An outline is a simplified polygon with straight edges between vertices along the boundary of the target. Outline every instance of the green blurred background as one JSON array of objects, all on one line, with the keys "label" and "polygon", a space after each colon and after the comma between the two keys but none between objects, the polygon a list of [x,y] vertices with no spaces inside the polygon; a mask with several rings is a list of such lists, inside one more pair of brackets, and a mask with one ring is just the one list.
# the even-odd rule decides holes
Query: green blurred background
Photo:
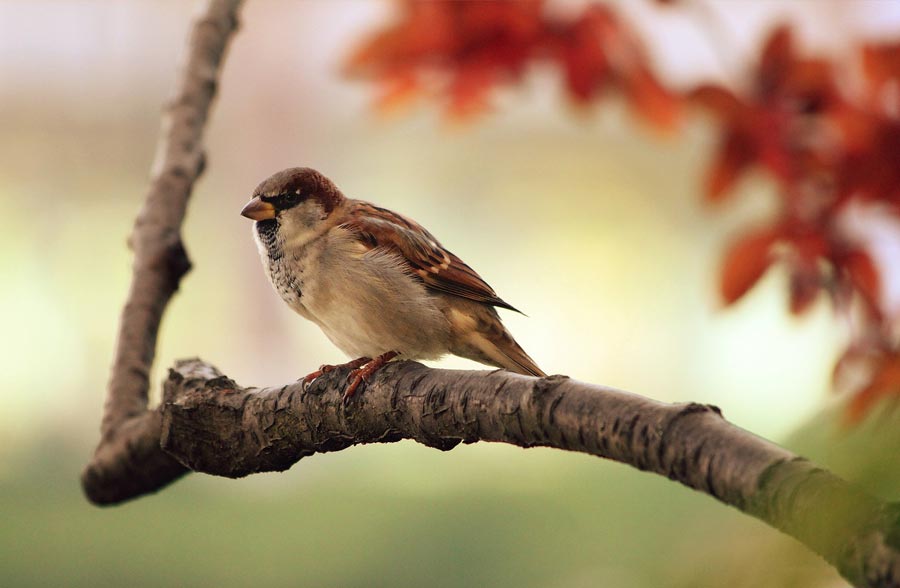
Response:
[{"label": "green blurred background", "polygon": [[[288,472],[236,481],[193,475],[155,495],[113,508],[93,508],[81,495],[77,479],[96,442],[116,323],[130,277],[126,237],[145,190],[163,102],[169,95],[195,3],[25,0],[0,2],[0,386],[0,586],[614,586],[843,586],[840,577],[795,542],[729,508],[658,477],[586,456],[481,444],[441,453],[410,443],[363,447],[303,460]],[[872,423],[848,434],[834,426],[829,371],[846,335],[824,301],[800,321],[785,313],[785,276],[776,269],[737,307],[721,310],[714,283],[719,257],[730,234],[772,210],[774,188],[762,177],[750,178],[730,205],[713,211],[700,205],[699,188],[715,136],[709,121],[693,116],[679,136],[663,139],[642,128],[614,98],[588,113],[567,110],[555,72],[535,68],[522,86],[497,95],[497,111],[468,126],[449,128],[431,106],[386,119],[371,112],[372,87],[340,77],[340,63],[356,42],[391,13],[391,4],[372,1],[250,1],[228,58],[208,133],[209,166],[192,199],[184,237],[195,266],[164,318],[152,393],[175,358],[200,355],[243,384],[274,386],[344,358],[315,327],[292,314],[265,282],[247,221],[237,214],[258,181],[284,166],[307,165],[325,172],[347,193],[402,212],[420,221],[527,315],[503,314],[512,333],[546,371],[635,391],[661,400],[715,402],[732,422],[808,455],[887,498],[900,498],[894,428]],[[896,3],[816,1],[696,3],[734,38],[734,47],[716,48],[698,20],[660,12],[649,3],[618,3],[625,16],[652,39],[661,72],[674,86],[737,73],[773,23],[789,18],[811,49],[840,52],[848,31],[879,35],[900,33]],[[551,2],[560,10],[577,10],[582,2]],[[439,366],[473,367],[453,357]]]}]

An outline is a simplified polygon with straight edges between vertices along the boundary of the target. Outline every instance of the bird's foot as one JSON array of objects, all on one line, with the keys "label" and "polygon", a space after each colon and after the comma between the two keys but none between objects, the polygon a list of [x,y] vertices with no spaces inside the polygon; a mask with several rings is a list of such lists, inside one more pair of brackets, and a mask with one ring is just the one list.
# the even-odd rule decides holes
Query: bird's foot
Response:
[{"label": "bird's foot", "polygon": [[334,365],[326,364],[320,366],[319,369],[308,374],[302,379],[301,383],[303,390],[308,390],[312,383],[319,377],[342,367],[348,367],[354,370],[364,365],[368,362],[372,361],[371,358],[366,357],[362,357],[343,364]]},{"label": "bird's foot", "polygon": [[349,384],[343,395],[343,403],[346,405],[355,394],[360,386],[364,383],[368,383],[372,375],[376,372],[391,360],[400,354],[394,351],[390,351],[370,360],[367,358],[360,358],[366,360],[354,368],[348,376]]}]

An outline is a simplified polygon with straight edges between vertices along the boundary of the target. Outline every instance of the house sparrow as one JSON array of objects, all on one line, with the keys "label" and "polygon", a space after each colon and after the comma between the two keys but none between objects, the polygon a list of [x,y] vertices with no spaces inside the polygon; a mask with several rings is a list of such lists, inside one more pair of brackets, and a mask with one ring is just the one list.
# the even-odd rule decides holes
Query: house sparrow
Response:
[{"label": "house sparrow", "polygon": [[[311,168],[290,168],[273,175],[259,185],[240,214],[255,221],[254,234],[266,273],[281,298],[296,312],[317,324],[331,341],[349,357],[359,358],[345,365],[353,366],[344,396],[345,401],[380,367],[397,356],[409,359],[435,359],[449,353],[525,375],[546,376],[502,324],[495,307],[519,311],[501,299],[479,275],[417,223],[397,213],[360,200],[346,198],[330,180]],[[323,366],[303,380],[307,383],[337,366]]]}]

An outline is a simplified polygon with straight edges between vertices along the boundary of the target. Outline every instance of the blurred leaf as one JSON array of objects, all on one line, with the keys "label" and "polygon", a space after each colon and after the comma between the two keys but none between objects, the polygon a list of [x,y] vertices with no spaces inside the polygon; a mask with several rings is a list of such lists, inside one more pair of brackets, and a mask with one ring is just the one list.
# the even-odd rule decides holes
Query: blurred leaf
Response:
[{"label": "blurred leaf", "polygon": [[587,102],[596,96],[602,89],[604,83],[610,78],[611,68],[600,41],[601,30],[609,26],[609,13],[604,10],[588,10],[565,31],[560,33],[559,38],[562,45],[561,60],[566,76],[567,87],[572,97],[579,102]]},{"label": "blurred leaf", "polygon": [[703,84],[688,92],[686,96],[688,103],[699,106],[720,117],[726,120],[741,115],[743,108],[743,104],[733,92],[726,88],[710,84]]},{"label": "blurred leaf", "polygon": [[757,76],[757,91],[762,98],[776,93],[783,84],[787,77],[793,63],[793,40],[791,32],[787,25],[781,25],[774,29],[762,49]]},{"label": "blurred leaf", "polygon": [[378,98],[376,106],[379,110],[385,112],[401,108],[414,100],[420,89],[419,84],[415,76],[409,72],[402,70],[390,75],[386,75],[382,83],[382,92]]},{"label": "blurred leaf", "polygon": [[894,42],[865,45],[862,49],[862,57],[863,71],[867,78],[867,96],[870,109],[881,112],[895,110],[900,106],[900,98],[895,90],[891,96],[888,89],[891,82],[896,83],[900,78],[900,42]]},{"label": "blurred leaf", "polygon": [[715,158],[707,174],[705,195],[708,200],[713,202],[722,200],[740,177],[752,164],[756,156],[756,148],[747,134],[737,130],[733,130],[724,136]]},{"label": "blurred leaf", "polygon": [[820,293],[821,285],[821,281],[818,270],[814,264],[803,263],[798,266],[795,266],[792,271],[789,282],[790,286],[790,303],[789,308],[791,313],[798,316],[803,314],[809,309]]},{"label": "blurred leaf", "polygon": [[843,266],[849,274],[851,280],[856,289],[873,309],[878,309],[880,305],[880,278],[876,267],[870,255],[862,249],[853,249],[845,254],[842,260]]},{"label": "blurred leaf", "polygon": [[396,96],[407,98],[407,92],[425,90],[440,98],[447,98],[447,114],[455,119],[468,119],[488,109],[491,93],[497,86],[518,82],[527,66],[538,61],[548,61],[563,71],[566,90],[575,103],[585,104],[598,97],[605,88],[615,88],[622,92],[635,114],[658,130],[671,131],[679,119],[680,97],[666,89],[653,75],[642,44],[606,5],[589,5],[576,18],[564,19],[544,14],[544,0],[526,0],[514,2],[469,1],[463,2],[440,0],[425,2],[407,1],[400,3],[400,17],[362,43],[346,62],[346,73],[366,76],[382,82],[404,71],[404,83],[392,82],[378,105],[397,103]]},{"label": "blurred leaf", "polygon": [[675,130],[680,117],[680,99],[664,88],[646,67],[642,64],[635,67],[625,79],[625,94],[634,112],[656,129],[667,132],[671,132]]},{"label": "blurred leaf", "polygon": [[771,249],[779,236],[775,230],[766,229],[745,235],[730,246],[725,256],[721,274],[720,291],[726,304],[732,304],[742,297],[760,278],[772,262]]},{"label": "blurred leaf", "polygon": [[844,421],[844,425],[854,425],[859,423],[862,419],[877,402],[887,397],[900,395],[900,356],[892,355],[883,358],[881,363],[876,367],[869,383],[856,393],[848,404]]}]

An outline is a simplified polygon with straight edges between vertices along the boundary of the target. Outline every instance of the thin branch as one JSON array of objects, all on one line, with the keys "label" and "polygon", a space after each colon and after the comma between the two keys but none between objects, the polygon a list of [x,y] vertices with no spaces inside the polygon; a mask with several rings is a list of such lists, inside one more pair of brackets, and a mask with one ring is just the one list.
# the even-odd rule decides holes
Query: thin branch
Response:
[{"label": "thin branch", "polygon": [[238,26],[237,15],[241,0],[210,0],[192,28],[185,62],[173,96],[165,111],[149,189],[143,207],[137,217],[129,243],[134,251],[133,278],[122,313],[101,428],[101,441],[85,476],[96,475],[103,470],[102,463],[114,469],[118,464],[114,458],[122,452],[158,455],[151,468],[175,478],[186,471],[177,462],[142,445],[150,432],[158,432],[158,418],[147,412],[149,376],[155,354],[157,334],[162,316],[183,275],[189,271],[191,265],[181,239],[180,230],[193,185],[203,171],[205,156],[202,138],[210,106],[216,91],[218,75],[227,44]]}]

